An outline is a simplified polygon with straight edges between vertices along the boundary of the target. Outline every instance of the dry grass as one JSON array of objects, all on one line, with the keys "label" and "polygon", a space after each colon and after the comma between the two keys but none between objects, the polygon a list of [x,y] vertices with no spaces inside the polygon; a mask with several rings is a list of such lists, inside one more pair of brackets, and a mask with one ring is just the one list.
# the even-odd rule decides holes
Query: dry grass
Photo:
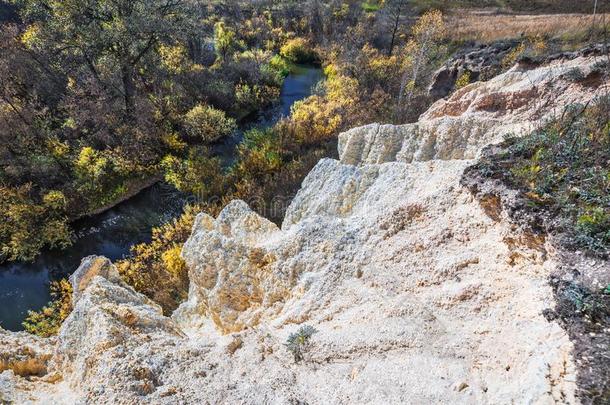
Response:
[{"label": "dry grass", "polygon": [[[580,14],[514,15],[494,15],[482,12],[461,12],[448,17],[448,24],[452,39],[457,40],[473,40],[489,42],[502,39],[513,38],[521,36],[542,36],[570,40],[584,38],[590,33],[593,25],[593,16]],[[596,16],[596,27],[599,31],[603,26],[610,27],[610,14]]]}]

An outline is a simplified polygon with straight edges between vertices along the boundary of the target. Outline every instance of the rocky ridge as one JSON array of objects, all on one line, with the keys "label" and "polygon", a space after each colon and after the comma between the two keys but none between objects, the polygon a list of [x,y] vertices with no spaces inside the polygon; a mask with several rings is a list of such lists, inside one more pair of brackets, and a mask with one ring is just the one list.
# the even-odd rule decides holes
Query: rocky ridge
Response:
[{"label": "rocky ridge", "polygon": [[[168,319],[158,306],[120,281],[112,264],[101,258],[87,258],[71,280],[75,288],[74,309],[55,340],[2,332],[0,398],[18,403],[310,403],[576,403],[576,368],[568,335],[557,323],[548,321],[542,313],[554,305],[548,277],[558,264],[549,242],[514,225],[500,207],[478,200],[460,182],[464,170],[474,162],[484,146],[501,140],[505,134],[527,132],[572,102],[584,102],[608,90],[605,82],[595,76],[596,57],[581,57],[530,69],[518,66],[487,82],[476,82],[435,103],[416,124],[399,126],[373,125],[354,129],[339,136],[340,160],[323,159],[309,174],[287,212],[281,228],[256,214],[242,201],[231,202],[216,219],[200,213],[182,253],[189,268],[190,283],[189,299]],[[283,343],[303,323],[317,328],[302,362],[295,363]],[[588,80],[574,81],[566,74],[577,67]]]},{"label": "rocky ridge", "polygon": [[[446,97],[455,90],[456,83],[462,75],[467,75],[470,82],[485,80],[497,75],[503,70],[507,60],[511,60],[511,54],[525,41],[521,39],[500,40],[489,44],[479,43],[474,43],[470,45],[465,45],[458,51],[442,66],[435,72],[428,90],[429,96],[436,100]],[[562,51],[542,56],[533,56],[526,53],[518,57],[519,63],[523,65],[539,66],[558,60],[571,60],[581,57],[602,56],[607,54],[607,46],[602,43],[587,46],[577,51]],[[557,41],[551,41],[546,45],[551,49],[562,47]]]}]

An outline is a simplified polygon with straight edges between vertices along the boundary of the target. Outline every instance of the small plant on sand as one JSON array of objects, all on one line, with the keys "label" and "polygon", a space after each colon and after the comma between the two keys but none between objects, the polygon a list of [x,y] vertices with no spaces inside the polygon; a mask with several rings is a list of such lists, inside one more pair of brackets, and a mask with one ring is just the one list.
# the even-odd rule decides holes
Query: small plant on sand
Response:
[{"label": "small plant on sand", "polygon": [[315,328],[309,325],[302,325],[297,332],[290,334],[285,344],[287,348],[292,354],[296,363],[300,362],[303,358],[303,355],[307,350],[310,344],[310,340],[313,334],[314,334],[318,331]]},{"label": "small plant on sand", "polygon": [[464,87],[469,84],[470,84],[471,80],[471,73],[468,71],[464,71],[457,79],[455,85],[455,89],[458,90]]}]

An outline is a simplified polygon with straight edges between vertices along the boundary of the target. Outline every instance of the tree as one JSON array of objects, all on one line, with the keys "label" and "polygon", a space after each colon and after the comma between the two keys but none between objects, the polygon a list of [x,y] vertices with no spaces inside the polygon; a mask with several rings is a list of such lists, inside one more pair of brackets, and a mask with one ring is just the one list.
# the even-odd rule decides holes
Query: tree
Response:
[{"label": "tree", "polygon": [[75,59],[79,66],[86,66],[95,79],[102,83],[107,90],[117,90],[112,82],[115,77],[120,77],[121,86],[118,90],[123,99],[125,115],[128,121],[134,118],[136,105],[137,91],[136,81],[139,69],[144,58],[155,50],[161,41],[171,39],[179,30],[180,22],[185,19],[186,14],[181,0],[17,0],[22,7],[22,19],[31,24],[36,24],[40,29],[37,35],[43,44],[69,60]]},{"label": "tree", "polygon": [[412,37],[406,46],[404,62],[404,71],[402,75],[401,83],[398,101],[398,110],[402,109],[405,105],[409,105],[418,87],[421,88],[423,83],[427,83],[424,76],[431,73],[431,64],[438,59],[444,54],[444,49],[441,42],[445,35],[445,26],[442,13],[437,10],[433,10],[426,13],[420,17],[412,30]]},{"label": "tree", "polygon": [[202,140],[206,142],[212,142],[229,135],[235,131],[236,127],[236,123],[234,119],[227,117],[225,112],[203,104],[198,104],[185,115],[184,120],[185,128],[187,132],[191,137]]},{"label": "tree", "polygon": [[395,46],[396,42],[396,38],[398,34],[401,22],[408,8],[408,0],[386,0],[384,10],[388,22],[390,33],[390,43],[388,49],[388,56],[392,56]]},{"label": "tree", "polygon": [[20,187],[12,188],[0,186],[0,206],[2,210],[0,214],[0,261],[7,260],[20,260],[29,261],[34,259],[44,245],[53,248],[65,248],[71,244],[71,231],[67,223],[66,208],[66,202],[63,194],[57,191],[51,191],[43,197],[43,201],[39,201],[34,194],[32,184],[27,184]]},{"label": "tree", "polygon": [[234,52],[237,50],[238,46],[236,39],[236,35],[237,34],[222,21],[217,23],[214,28],[214,40],[215,48],[218,58],[224,61]]}]

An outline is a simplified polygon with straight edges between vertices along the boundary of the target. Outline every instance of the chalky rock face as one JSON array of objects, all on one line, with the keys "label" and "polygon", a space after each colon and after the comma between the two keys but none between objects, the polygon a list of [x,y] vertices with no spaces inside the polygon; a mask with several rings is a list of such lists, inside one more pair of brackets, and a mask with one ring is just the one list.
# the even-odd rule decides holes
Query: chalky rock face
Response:
[{"label": "chalky rock face", "polygon": [[214,320],[217,326],[225,333],[243,330],[246,325],[255,326],[258,322],[260,309],[272,306],[275,301],[283,300],[287,297],[292,286],[289,279],[270,277],[274,263],[277,259],[273,252],[267,249],[259,242],[268,238],[279,230],[276,225],[254,213],[243,201],[234,201],[225,208],[216,220],[205,214],[200,214],[196,219],[192,235],[184,247],[183,252],[184,259],[191,270],[189,274],[191,286],[189,303],[180,308],[175,315],[175,319],[184,319],[202,312]]},{"label": "chalky rock face", "polygon": [[[208,317],[225,333],[269,324],[281,331],[292,324],[311,323],[320,329],[318,353],[312,355],[322,363],[344,360],[355,369],[343,372],[363,376],[345,384],[332,371],[342,367],[323,367],[331,384],[325,385],[323,378],[306,391],[315,402],[374,401],[371,392],[389,392],[386,401],[447,402],[534,402],[573,401],[575,369],[569,357],[571,345],[564,332],[541,315],[553,302],[547,278],[554,265],[542,241],[514,229],[501,214],[490,217],[459,183],[462,173],[484,146],[501,140],[507,133],[518,135],[533,128],[567,105],[588,100],[603,92],[602,84],[576,83],[566,79],[566,73],[577,67],[589,76],[598,59],[581,58],[526,71],[516,68],[488,82],[471,84],[449,99],[437,102],[416,124],[397,126],[375,124],[349,131],[339,137],[340,162],[324,158],[306,178],[279,231],[239,202],[229,205],[216,221],[205,216],[182,251],[191,271],[191,294],[184,308],[190,308],[189,320]],[[252,251],[265,258],[263,270],[251,263]],[[223,232],[227,216],[234,217],[231,232]],[[258,229],[244,224],[261,224]]]},{"label": "chalky rock face", "polygon": [[[43,354],[53,353],[40,380],[21,378],[12,369],[0,374],[0,394],[16,402],[151,404],[200,403],[277,404],[456,403],[575,403],[576,373],[568,337],[556,323],[548,322],[541,313],[554,304],[547,277],[556,265],[547,241],[514,227],[498,205],[480,203],[459,183],[463,173],[485,144],[501,139],[503,131],[527,128],[575,100],[586,102],[604,89],[567,80],[560,72],[578,65],[585,73],[597,60],[582,58],[528,71],[513,70],[486,83],[474,83],[447,100],[436,103],[417,124],[396,127],[371,125],[340,135],[340,161],[323,158],[307,177],[279,227],[256,214],[242,201],[231,202],[216,219],[201,213],[181,254],[189,266],[190,288],[188,300],[169,318],[163,316],[159,307],[116,279],[116,269],[101,258],[89,258],[74,278],[75,307],[55,341],[43,342]],[[283,342],[304,323],[317,329],[302,362],[295,364]],[[21,335],[9,334],[8,342],[17,342]]]},{"label": "chalky rock face", "polygon": [[[600,57],[581,58],[568,61],[557,60],[548,65],[530,70],[516,66],[506,73],[486,82],[476,82],[459,90],[446,100],[439,100],[423,115],[417,123],[398,126],[374,124],[345,132],[339,136],[339,153],[342,162],[348,164],[377,164],[392,161],[407,162],[431,160],[475,159],[484,146],[501,141],[507,135],[518,136],[531,131],[540,124],[561,113],[564,107],[571,104],[585,102],[607,91],[607,83],[602,82],[597,65],[604,60]],[[571,76],[577,68],[582,80],[574,80]]]},{"label": "chalky rock face", "polygon": [[82,294],[95,277],[99,276],[113,282],[120,282],[120,277],[116,268],[107,258],[98,256],[89,256],[82,259],[81,264],[74,273],[70,276],[69,280],[73,289],[73,301],[77,302]]},{"label": "chalky rock face", "polygon": [[[98,378],[100,373],[107,373],[110,380],[113,374],[112,367],[108,367],[113,357],[118,358],[129,346],[138,347],[138,340],[149,334],[163,333],[178,336],[182,335],[170,319],[163,316],[161,308],[142,295],[123,285],[119,285],[97,275],[78,301],[72,313],[65,322],[60,331],[54,359],[62,369],[69,370],[71,379],[74,384],[87,383],[87,378]],[[115,360],[115,366],[120,366]]]}]

